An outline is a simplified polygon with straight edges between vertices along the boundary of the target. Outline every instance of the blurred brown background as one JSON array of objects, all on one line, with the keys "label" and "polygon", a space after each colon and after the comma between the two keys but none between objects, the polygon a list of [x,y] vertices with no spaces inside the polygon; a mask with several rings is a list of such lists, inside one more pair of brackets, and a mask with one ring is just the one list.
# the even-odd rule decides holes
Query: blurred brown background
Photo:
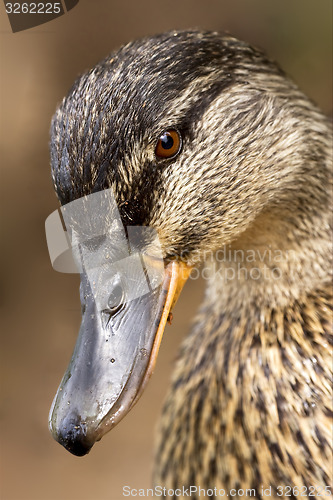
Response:
[{"label": "blurred brown background", "polygon": [[195,308],[199,302],[203,283],[192,282],[188,284],[176,308],[172,327],[167,327],[156,372],[140,402],[124,420],[83,458],[73,457],[51,439],[47,426],[49,407],[72,351],[80,321],[77,277],[57,273],[51,269],[44,238],[44,220],[57,206],[50,179],[48,148],[48,130],[52,113],[79,73],[93,65],[110,51],[133,38],[170,29],[195,27],[228,31],[265,49],[327,113],[331,113],[332,63],[332,0],[167,0],[100,0],[94,1],[80,0],[78,6],[64,16],[42,26],[12,35],[3,4],[0,5],[1,85],[1,226],[2,230],[1,387],[1,478],[0,497],[4,500],[111,500],[122,498],[122,485],[129,485],[134,488],[149,487],[152,467],[153,431],[159,415],[179,342],[188,329]]}]

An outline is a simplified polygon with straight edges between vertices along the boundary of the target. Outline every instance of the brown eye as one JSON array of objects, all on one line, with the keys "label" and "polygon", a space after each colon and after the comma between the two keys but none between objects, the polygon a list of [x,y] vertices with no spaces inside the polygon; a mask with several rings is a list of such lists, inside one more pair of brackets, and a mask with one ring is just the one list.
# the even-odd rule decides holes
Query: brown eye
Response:
[{"label": "brown eye", "polygon": [[160,137],[158,141],[155,149],[155,153],[158,158],[171,158],[175,156],[179,152],[181,148],[181,137],[179,133],[174,129],[169,129],[163,133]]}]

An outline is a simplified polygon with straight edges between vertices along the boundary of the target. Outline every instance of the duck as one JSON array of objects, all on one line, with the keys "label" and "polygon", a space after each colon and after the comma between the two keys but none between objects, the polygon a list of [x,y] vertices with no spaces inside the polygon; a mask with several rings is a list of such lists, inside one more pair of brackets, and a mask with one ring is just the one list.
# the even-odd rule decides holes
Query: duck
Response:
[{"label": "duck", "polygon": [[[117,424],[136,403],[154,369],[162,335],[184,283],[195,272],[204,274],[205,294],[191,330],[183,342],[174,367],[157,434],[153,485],[164,485],[164,498],[185,498],[189,487],[192,499],[199,499],[201,487],[215,499],[227,494],[240,498],[247,491],[254,491],[257,498],[276,498],[332,494],[332,261],[331,242],[332,220],[332,123],[278,65],[261,50],[231,36],[206,30],[170,31],[128,43],[78,78],[55,112],[51,125],[50,146],[52,180],[62,208],[103,193],[112,193],[122,224],[128,229],[138,227],[151,228],[157,235],[163,261],[161,283],[147,294],[127,302],[120,282],[108,275],[100,286],[101,307],[97,303],[85,270],[81,271],[82,321],[77,344],[50,411],[49,426],[53,437],[70,452],[81,457],[90,451],[92,445]],[[95,238],[93,248],[106,251],[111,239]],[[109,220],[108,205],[101,204],[103,222]],[[143,243],[147,256],[153,241],[147,237]]]}]

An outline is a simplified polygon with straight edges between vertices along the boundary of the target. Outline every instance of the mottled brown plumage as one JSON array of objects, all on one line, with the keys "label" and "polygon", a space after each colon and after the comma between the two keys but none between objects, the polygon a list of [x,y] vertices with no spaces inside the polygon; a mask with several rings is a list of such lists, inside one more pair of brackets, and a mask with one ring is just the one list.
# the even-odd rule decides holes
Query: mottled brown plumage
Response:
[{"label": "mottled brown plumage", "polygon": [[[53,122],[51,144],[53,179],[62,204],[88,193],[110,187],[114,188],[125,224],[151,224],[158,232],[165,257],[182,259],[192,265],[206,263],[207,288],[204,301],[190,335],[185,339],[174,370],[172,385],[163,410],[156,454],[155,483],[172,488],[194,485],[209,488],[255,488],[260,499],[261,486],[332,486],[332,384],[331,191],[332,174],[331,123],[282,71],[259,51],[240,41],[214,33],[173,32],[129,44],[79,79],[57,112]],[[183,135],[182,153],[170,161],[159,161],[153,153],[160,133],[173,126]]]},{"label": "mottled brown plumage", "polygon": [[272,486],[275,492],[278,485],[311,486],[332,485],[332,421],[331,373],[332,357],[329,332],[332,319],[332,294],[330,289],[321,289],[299,299],[285,308],[260,307],[255,303],[250,303],[232,313],[223,303],[219,313],[213,310],[207,298],[193,330],[184,343],[173,376],[173,383],[164,407],[156,457],[155,482],[171,488],[194,485],[209,488],[214,486],[228,490],[232,488],[256,489],[259,499],[262,486]]}]

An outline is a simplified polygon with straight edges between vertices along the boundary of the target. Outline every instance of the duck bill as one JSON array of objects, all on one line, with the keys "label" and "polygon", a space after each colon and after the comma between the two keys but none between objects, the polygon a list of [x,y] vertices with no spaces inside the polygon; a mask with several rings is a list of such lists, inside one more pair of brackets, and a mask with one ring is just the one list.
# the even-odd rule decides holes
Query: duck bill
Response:
[{"label": "duck bill", "polygon": [[89,452],[94,443],[115,426],[128,412],[140,397],[153,371],[165,326],[172,309],[191,270],[186,264],[173,261],[162,268],[163,278],[157,287],[123,305],[116,314],[111,315],[100,307],[101,300],[95,301],[91,283],[85,274],[81,274],[81,288],[84,305],[84,312],[77,342],[68,368],[63,378],[50,410],[49,425],[53,437],[69,451],[75,455],[82,456]]}]

